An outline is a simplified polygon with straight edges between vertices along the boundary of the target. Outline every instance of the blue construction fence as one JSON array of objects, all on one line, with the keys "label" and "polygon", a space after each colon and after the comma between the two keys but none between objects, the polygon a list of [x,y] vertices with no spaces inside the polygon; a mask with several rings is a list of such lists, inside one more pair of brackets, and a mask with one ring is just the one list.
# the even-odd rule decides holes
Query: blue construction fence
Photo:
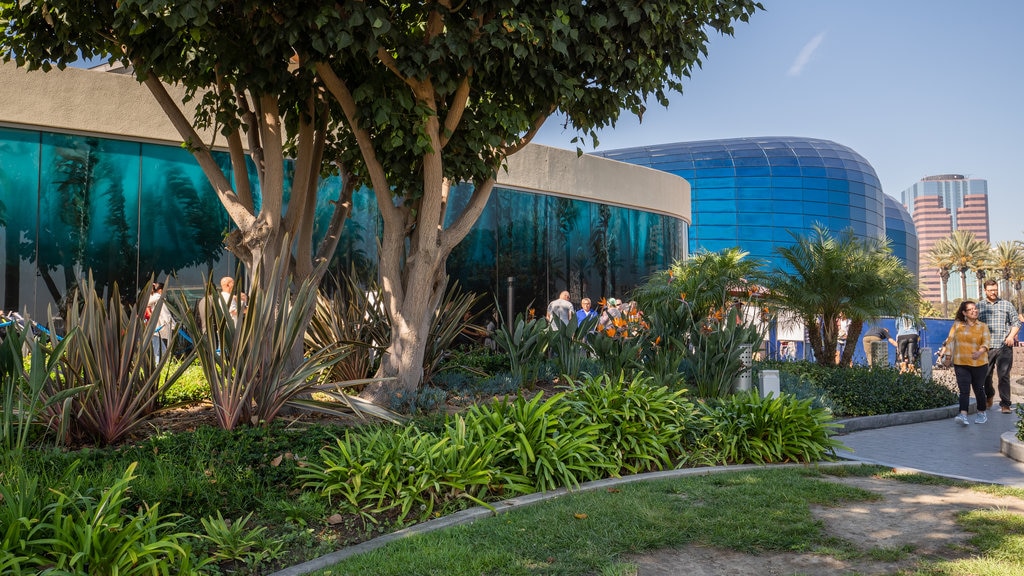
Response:
[{"label": "blue construction fence", "polygon": [[[801,360],[814,361],[813,352],[806,337],[801,341],[777,340],[777,327],[773,324],[769,331],[769,338],[765,343],[766,351],[768,358],[778,360]],[[942,318],[922,318],[923,327],[919,331],[919,348],[931,348],[933,354],[939,348],[951,329],[953,320]],[[892,338],[896,339],[896,318],[885,317],[864,324],[861,335],[856,342],[848,340],[847,345],[856,347],[853,359],[853,364],[867,364],[867,357],[861,339],[866,331],[871,327],[880,326],[888,330]],[[890,365],[894,365],[897,357],[897,350],[889,344],[889,352],[888,356]],[[1018,334],[1018,343],[1022,342]]]}]

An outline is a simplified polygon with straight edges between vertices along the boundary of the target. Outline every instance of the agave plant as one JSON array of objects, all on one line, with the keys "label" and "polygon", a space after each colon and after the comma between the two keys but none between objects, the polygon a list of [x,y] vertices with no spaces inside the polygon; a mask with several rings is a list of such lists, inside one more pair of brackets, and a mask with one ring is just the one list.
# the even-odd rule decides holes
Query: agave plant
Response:
[{"label": "agave plant", "polygon": [[[172,355],[164,353],[157,362],[153,352],[153,327],[146,319],[145,313],[150,293],[149,282],[134,306],[124,306],[115,298],[103,298],[96,290],[91,273],[87,279],[80,281],[79,288],[67,311],[67,324],[76,328],[77,335],[69,340],[59,373],[60,377],[49,381],[54,385],[45,392],[50,399],[74,389],[82,389],[81,393],[70,397],[71,403],[51,403],[48,407],[53,425],[67,426],[72,439],[94,439],[104,443],[115,443],[136,429],[156,410],[158,397],[179,378],[194,358],[190,353],[172,372],[163,370]],[[161,298],[152,316],[157,318],[164,303]],[[170,340],[169,349],[174,349],[176,334]],[[116,283],[110,293],[118,294]]]}]

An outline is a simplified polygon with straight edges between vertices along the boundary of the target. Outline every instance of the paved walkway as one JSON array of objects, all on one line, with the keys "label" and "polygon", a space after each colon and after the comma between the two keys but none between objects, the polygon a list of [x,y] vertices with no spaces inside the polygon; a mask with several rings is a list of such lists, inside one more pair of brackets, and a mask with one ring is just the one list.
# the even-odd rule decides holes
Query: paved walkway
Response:
[{"label": "paved walkway", "polygon": [[838,453],[843,457],[904,469],[910,469],[955,478],[1024,488],[1024,464],[1001,454],[1001,435],[1006,432],[1016,432],[1017,413],[1001,414],[997,408],[991,410],[987,424],[974,424],[972,415],[970,425],[966,427],[953,421],[952,417],[944,414],[936,420],[852,432],[838,438],[851,450]]}]

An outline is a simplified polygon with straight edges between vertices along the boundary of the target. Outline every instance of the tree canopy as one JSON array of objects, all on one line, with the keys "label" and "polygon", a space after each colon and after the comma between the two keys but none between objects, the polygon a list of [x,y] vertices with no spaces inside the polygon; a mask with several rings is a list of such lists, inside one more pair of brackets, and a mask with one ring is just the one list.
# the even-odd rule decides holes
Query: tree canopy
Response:
[{"label": "tree canopy", "polygon": [[[735,21],[746,21],[762,5],[751,0],[532,0],[393,2],[274,2],[267,0],[22,0],[0,2],[0,15],[8,32],[0,41],[4,57],[33,68],[63,67],[80,56],[107,58],[126,64],[154,93],[205,171],[238,230],[227,246],[249,265],[275,257],[285,237],[295,238],[296,271],[312,271],[311,235],[316,176],[326,169],[341,169],[347,186],[365,183],[375,191],[383,222],[380,274],[393,327],[391,346],[382,364],[382,375],[399,377],[400,388],[418,385],[427,327],[446,285],[445,259],[481,214],[504,159],[526,145],[556,111],[577,134],[594,138],[598,129],[614,125],[623,111],[642,116],[650,100],[665,105],[706,54],[709,32],[732,34]],[[182,83],[196,105],[196,126],[217,126],[227,139],[235,167],[233,184],[216,164],[178,104],[171,101],[162,83]],[[250,184],[244,181],[243,138],[257,165],[263,210],[254,211]],[[474,194],[460,214],[448,214],[447,194],[452,183],[472,182]],[[287,213],[283,204],[284,157],[294,158],[296,174]],[[339,210],[319,257],[332,253],[344,211]],[[383,401],[382,389],[371,387],[366,394]]]},{"label": "tree canopy", "polygon": [[[834,236],[827,228],[816,226],[810,235],[793,234],[794,244],[776,249],[788,266],[775,268],[766,278],[770,302],[795,313],[803,322],[817,362],[825,366],[835,365],[840,319],[844,316],[850,320],[848,340],[856,343],[865,321],[884,315],[918,314],[919,298],[916,278],[892,252],[887,240],[858,239],[850,228]],[[839,364],[850,364],[855,346],[847,345]]]}]

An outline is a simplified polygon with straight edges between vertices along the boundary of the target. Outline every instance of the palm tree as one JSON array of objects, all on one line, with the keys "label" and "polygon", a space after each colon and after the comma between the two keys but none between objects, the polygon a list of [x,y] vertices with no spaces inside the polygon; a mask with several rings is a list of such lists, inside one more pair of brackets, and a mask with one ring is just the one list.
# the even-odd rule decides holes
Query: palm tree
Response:
[{"label": "palm tree", "polygon": [[1009,298],[1011,288],[1015,288],[1013,280],[1024,273],[1024,246],[1018,241],[1001,241],[994,247],[990,256],[991,263],[995,271],[1004,282],[1006,292]]},{"label": "palm tree", "polygon": [[955,263],[949,238],[947,237],[936,242],[928,254],[929,263],[933,266],[939,269],[940,283],[940,290],[943,316],[949,316],[948,297],[948,282],[951,275],[951,270]]},{"label": "palm tree", "polygon": [[956,230],[949,237],[951,255],[954,261],[954,269],[959,272],[961,279],[961,299],[968,299],[966,284],[967,272],[972,270],[976,271],[984,268],[989,250],[988,242],[977,239],[972,231]]},{"label": "palm tree", "polygon": [[[851,320],[848,332],[848,340],[858,340],[865,320],[883,315],[916,314],[920,300],[915,277],[892,252],[887,240],[858,239],[850,228],[835,237],[826,228],[816,225],[809,236],[794,234],[795,244],[776,249],[788,265],[787,269],[775,268],[766,281],[770,301],[797,314],[803,320],[818,365],[835,366],[838,335],[838,321],[843,315]],[[838,364],[844,365],[851,362],[855,346],[847,346]]]}]

